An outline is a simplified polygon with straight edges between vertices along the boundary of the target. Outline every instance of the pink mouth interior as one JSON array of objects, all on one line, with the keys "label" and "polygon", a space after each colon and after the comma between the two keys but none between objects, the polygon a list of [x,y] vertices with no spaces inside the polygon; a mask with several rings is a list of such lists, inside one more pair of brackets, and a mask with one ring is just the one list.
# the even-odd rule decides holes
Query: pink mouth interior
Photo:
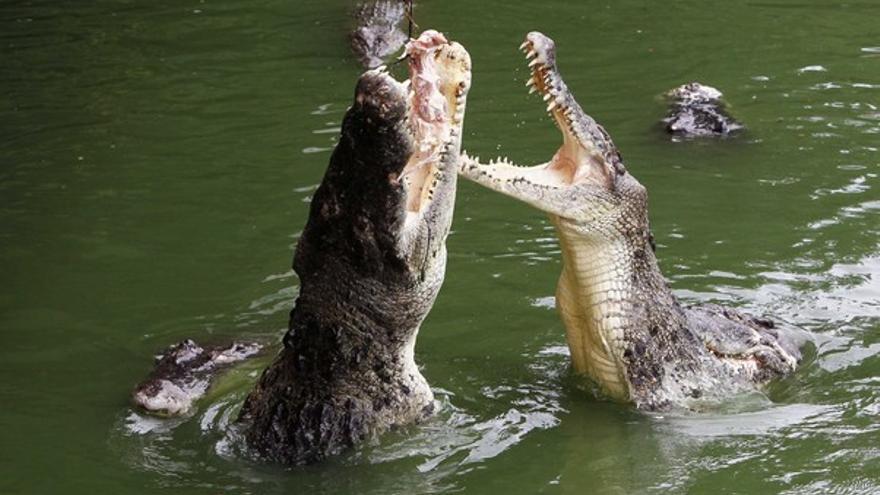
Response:
[{"label": "pink mouth interior", "polygon": [[410,40],[407,44],[405,53],[409,56],[411,100],[410,121],[414,134],[416,145],[416,150],[401,174],[401,178],[406,178],[411,175],[419,175],[410,178],[415,186],[421,183],[428,171],[423,169],[424,165],[437,161],[443,144],[449,137],[450,130],[448,102],[441,91],[441,78],[435,57],[436,52],[449,43],[444,35],[434,30],[428,30],[421,34],[419,38]]}]

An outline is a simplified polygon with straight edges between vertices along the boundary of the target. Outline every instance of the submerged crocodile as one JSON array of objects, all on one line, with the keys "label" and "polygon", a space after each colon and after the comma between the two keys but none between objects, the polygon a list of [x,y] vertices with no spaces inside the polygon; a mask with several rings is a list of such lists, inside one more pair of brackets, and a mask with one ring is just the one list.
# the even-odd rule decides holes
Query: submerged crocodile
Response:
[{"label": "submerged crocodile", "polygon": [[407,44],[410,80],[400,84],[381,68],[364,73],[357,83],[353,104],[343,119],[340,138],[323,179],[312,200],[307,224],[297,246],[292,265],[302,283],[280,354],[264,372],[243,405],[240,417],[248,444],[263,458],[287,464],[303,464],[318,461],[385,431],[427,417],[434,409],[433,393],[414,361],[414,346],[419,328],[432,306],[444,279],[447,254],[445,244],[452,219],[465,103],[470,84],[470,57],[464,48],[435,31],[427,31]]},{"label": "submerged crocodile", "polygon": [[522,46],[530,61],[531,77],[526,85],[541,94],[548,105],[547,110],[563,134],[563,144],[548,163],[530,167],[517,167],[504,159],[486,165],[463,154],[459,172],[463,176],[496,191],[514,197],[548,213],[560,240],[563,267],[556,294],[556,304],[564,322],[574,370],[592,377],[612,398],[633,403],[640,409],[653,410],[690,405],[694,399],[718,399],[755,388],[759,384],[794,371],[800,356],[799,351],[778,333],[770,322],[715,305],[684,307],[677,300],[660,272],[649,227],[647,190],[625,169],[622,157],[607,132],[582,110],[558,73],[554,41],[538,32],[531,32]]},{"label": "submerged crocodile", "polygon": [[399,28],[406,16],[406,8],[403,0],[374,0],[359,5],[355,11],[354,16],[357,23],[356,27],[349,37],[352,50],[362,65],[370,69],[375,68],[383,64],[385,59],[397,52],[402,48],[409,37]]},{"label": "submerged crocodile", "polygon": [[261,349],[261,344],[236,342],[224,347],[203,347],[188,339],[170,347],[157,356],[155,367],[145,380],[136,386],[132,393],[132,399],[135,405],[147,412],[163,416],[183,415],[191,412],[196,401],[206,394],[214,377],[219,370],[232,364],[256,355]]},{"label": "submerged crocodile", "polygon": [[674,136],[683,137],[694,137],[727,136],[744,128],[741,124],[733,119],[726,111],[721,92],[716,88],[695,82],[691,82],[670,90],[666,95],[670,102],[669,113],[663,120],[666,131]]}]

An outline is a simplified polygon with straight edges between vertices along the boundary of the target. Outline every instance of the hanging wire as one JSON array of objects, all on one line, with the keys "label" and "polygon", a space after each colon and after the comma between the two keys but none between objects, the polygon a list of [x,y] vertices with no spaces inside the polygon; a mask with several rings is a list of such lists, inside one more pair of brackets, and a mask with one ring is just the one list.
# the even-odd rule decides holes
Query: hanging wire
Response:
[{"label": "hanging wire", "polygon": [[414,24],[417,28],[417,25],[414,21],[414,7],[413,0],[405,0],[406,4],[406,15],[408,22],[408,37],[411,39],[413,36],[413,30]]},{"label": "hanging wire", "polygon": [[[403,0],[405,4],[405,9],[404,13],[407,20],[408,26],[408,36],[410,40],[413,36],[413,28],[418,26],[413,19],[414,5],[413,0]],[[405,53],[395,61],[390,63],[389,66],[394,66],[408,59],[409,55]]]}]

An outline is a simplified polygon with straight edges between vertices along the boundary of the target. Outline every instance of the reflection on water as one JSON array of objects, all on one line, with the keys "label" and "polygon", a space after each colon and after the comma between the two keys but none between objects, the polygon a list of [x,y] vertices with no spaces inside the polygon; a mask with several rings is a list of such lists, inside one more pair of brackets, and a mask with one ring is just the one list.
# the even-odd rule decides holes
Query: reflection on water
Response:
[{"label": "reflection on water", "polygon": [[[734,413],[721,415],[713,414],[703,414],[686,417],[665,417],[658,420],[658,428],[663,429],[669,429],[672,435],[682,434],[695,439],[702,439],[707,441],[717,437],[757,435],[764,436],[781,434],[780,430],[784,428],[794,428],[803,423],[809,418],[816,416],[831,408],[824,406],[801,404],[795,404],[779,406],[768,405],[765,400],[755,402],[752,407],[760,407],[760,410],[741,413]],[[736,406],[743,407],[747,401],[743,400]]]},{"label": "reflection on water", "polygon": [[[311,133],[320,136],[326,136],[325,145],[317,145],[308,146],[302,149],[302,154],[311,154],[331,152],[338,138],[341,123],[336,121],[326,121],[322,123],[324,127],[313,129]],[[320,105],[309,113],[313,115],[323,116],[328,115],[335,115],[341,117],[347,107],[341,105],[330,103],[326,103]]]}]

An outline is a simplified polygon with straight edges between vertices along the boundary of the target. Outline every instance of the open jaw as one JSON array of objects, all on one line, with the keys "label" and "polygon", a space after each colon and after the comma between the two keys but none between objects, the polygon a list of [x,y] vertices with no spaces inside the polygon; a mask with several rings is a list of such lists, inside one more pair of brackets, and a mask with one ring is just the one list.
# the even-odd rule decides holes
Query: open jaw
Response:
[{"label": "open jaw", "polygon": [[408,213],[417,214],[423,211],[431,202],[434,189],[441,177],[442,162],[447,159],[447,151],[455,147],[453,160],[457,159],[457,151],[460,140],[466,101],[466,94],[471,84],[471,62],[468,53],[460,44],[448,41],[443,34],[433,30],[429,30],[407,43],[405,54],[409,64],[410,79],[401,84],[407,89],[407,127],[413,142],[413,152],[399,176],[395,178],[404,186],[406,193],[406,209]]},{"label": "open jaw", "polygon": [[500,158],[483,165],[476,159],[465,156],[462,162],[465,167],[483,169],[478,173],[487,174],[499,181],[523,180],[536,185],[558,188],[588,182],[609,188],[613,186],[614,175],[623,173],[623,166],[618,152],[606,131],[584,112],[566,85],[557,67],[555,45],[552,39],[538,32],[530,32],[520,47],[527,57],[530,77],[526,83],[530,93],[538,93],[547,104],[546,110],[562,133],[564,142],[549,162],[530,167],[516,166],[506,158]]}]

